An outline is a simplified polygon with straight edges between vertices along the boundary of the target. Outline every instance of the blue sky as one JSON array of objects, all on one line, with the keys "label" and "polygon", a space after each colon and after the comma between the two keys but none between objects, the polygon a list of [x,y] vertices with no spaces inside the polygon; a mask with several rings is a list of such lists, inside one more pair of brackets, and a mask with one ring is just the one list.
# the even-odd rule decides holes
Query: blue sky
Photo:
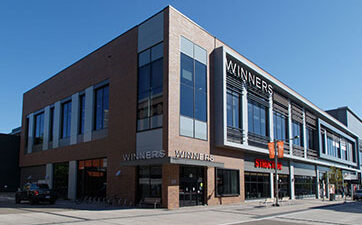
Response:
[{"label": "blue sky", "polygon": [[321,108],[328,109],[347,105],[362,118],[362,1],[356,0],[335,1],[331,0],[305,0],[301,1],[281,0],[200,1],[190,0],[168,1],[139,0],[125,1],[94,0],[80,1],[17,1],[5,0],[0,3],[0,133],[7,133],[21,124],[22,102],[23,93],[65,68],[170,4],[214,35],[292,88]]}]

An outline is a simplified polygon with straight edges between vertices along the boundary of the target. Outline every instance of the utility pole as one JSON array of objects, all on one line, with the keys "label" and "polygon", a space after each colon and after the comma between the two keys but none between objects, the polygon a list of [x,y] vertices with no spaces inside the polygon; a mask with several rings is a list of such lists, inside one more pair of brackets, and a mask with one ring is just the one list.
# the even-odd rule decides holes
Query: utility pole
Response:
[{"label": "utility pole", "polygon": [[277,146],[277,142],[278,141],[274,140],[274,148],[275,154],[274,159],[275,167],[274,165],[275,169],[275,193],[276,201],[274,205],[274,206],[279,207],[279,198],[278,181],[278,167],[277,169],[278,161],[278,155]]},{"label": "utility pole", "polygon": [[[273,206],[277,207],[281,206],[279,204],[279,197],[278,182],[279,184],[278,175],[278,155],[277,142],[281,141],[285,141],[285,138],[284,140],[280,140],[274,139],[273,146],[274,144],[274,159],[275,179],[274,181],[275,185],[275,189],[274,187],[275,192],[275,196],[276,200],[274,205],[273,203]],[[295,139],[299,138],[299,136],[295,136],[294,138],[289,139],[289,141],[291,141]]]}]

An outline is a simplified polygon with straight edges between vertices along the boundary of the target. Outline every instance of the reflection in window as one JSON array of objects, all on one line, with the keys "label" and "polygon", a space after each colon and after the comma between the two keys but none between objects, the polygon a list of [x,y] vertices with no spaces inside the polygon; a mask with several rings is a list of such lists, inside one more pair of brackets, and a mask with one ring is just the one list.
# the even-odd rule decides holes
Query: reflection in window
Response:
[{"label": "reflection in window", "polygon": [[239,181],[240,179],[238,170],[220,169],[216,169],[216,192],[217,196],[230,195],[239,195],[240,193],[240,186]]},{"label": "reflection in window", "polygon": [[163,42],[138,54],[139,61],[138,64],[138,95],[137,118],[137,130],[141,131],[161,127],[162,127],[163,101]]},{"label": "reflection in window", "polygon": [[255,173],[245,172],[245,199],[252,199],[265,198],[270,197],[270,175],[266,173]]},{"label": "reflection in window", "polygon": [[207,54],[206,50],[195,44],[183,37],[181,37],[180,68],[180,131],[180,135],[205,140],[207,139],[207,64]]},{"label": "reflection in window", "polygon": [[293,144],[297,146],[303,147],[303,128],[302,124],[294,120],[292,122],[292,133],[294,137],[296,136],[300,137],[298,138],[293,139]]},{"label": "reflection in window", "polygon": [[306,133],[307,149],[312,149],[316,150],[317,149],[316,140],[316,133],[315,135],[316,130],[310,127],[307,127],[306,129]]},{"label": "reflection in window", "polygon": [[61,138],[66,138],[70,136],[71,118],[71,101],[70,101],[63,103],[61,107]]},{"label": "reflection in window", "polygon": [[288,117],[278,112],[274,112],[273,117],[274,134],[274,138],[278,140],[286,140],[288,136],[288,128],[287,130],[288,124]]},{"label": "reflection in window", "polygon": [[34,130],[34,145],[41,144],[43,143],[44,131],[44,112],[35,115],[34,124],[35,125]]},{"label": "reflection in window", "polygon": [[80,94],[79,101],[79,128],[78,132],[79,134],[83,134],[84,132],[84,128],[85,112],[85,96],[83,93],[81,96]]},{"label": "reflection in window", "polygon": [[239,109],[240,101],[240,95],[237,93],[230,90],[228,90],[227,95],[227,126],[240,129],[240,107]]},{"label": "reflection in window", "polygon": [[253,100],[249,99],[248,100],[248,131],[251,133],[262,136],[268,136],[267,129],[268,126],[266,120],[268,114],[267,113],[267,107]]},{"label": "reflection in window", "polygon": [[108,127],[109,115],[109,86],[107,85],[102,87],[95,90],[95,130],[103,129]]},{"label": "reflection in window", "polygon": [[139,169],[138,178],[139,200],[141,201],[148,197],[161,198],[162,184],[162,167],[160,166],[140,166]]}]

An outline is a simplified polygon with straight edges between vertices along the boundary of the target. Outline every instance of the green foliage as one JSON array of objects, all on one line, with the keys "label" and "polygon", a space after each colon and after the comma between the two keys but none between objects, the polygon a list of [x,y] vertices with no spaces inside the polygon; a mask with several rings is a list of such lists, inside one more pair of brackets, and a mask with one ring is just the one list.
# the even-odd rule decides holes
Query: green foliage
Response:
[{"label": "green foliage", "polygon": [[346,187],[347,183],[346,185],[343,181],[343,174],[341,170],[335,167],[330,167],[330,171],[328,173],[329,183],[335,185],[336,189],[341,189],[342,187]]}]

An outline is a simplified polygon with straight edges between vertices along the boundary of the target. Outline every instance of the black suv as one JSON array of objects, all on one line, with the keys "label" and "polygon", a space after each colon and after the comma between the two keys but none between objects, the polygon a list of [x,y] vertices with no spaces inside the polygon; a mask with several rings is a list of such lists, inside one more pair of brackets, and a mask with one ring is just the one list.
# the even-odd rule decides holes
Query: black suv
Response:
[{"label": "black suv", "polygon": [[28,200],[31,204],[35,204],[42,201],[49,202],[50,204],[54,204],[56,199],[56,197],[53,191],[48,188],[50,187],[46,184],[30,183],[28,183],[24,185],[23,189],[16,192],[15,199],[15,203],[19,203],[23,200]]}]

